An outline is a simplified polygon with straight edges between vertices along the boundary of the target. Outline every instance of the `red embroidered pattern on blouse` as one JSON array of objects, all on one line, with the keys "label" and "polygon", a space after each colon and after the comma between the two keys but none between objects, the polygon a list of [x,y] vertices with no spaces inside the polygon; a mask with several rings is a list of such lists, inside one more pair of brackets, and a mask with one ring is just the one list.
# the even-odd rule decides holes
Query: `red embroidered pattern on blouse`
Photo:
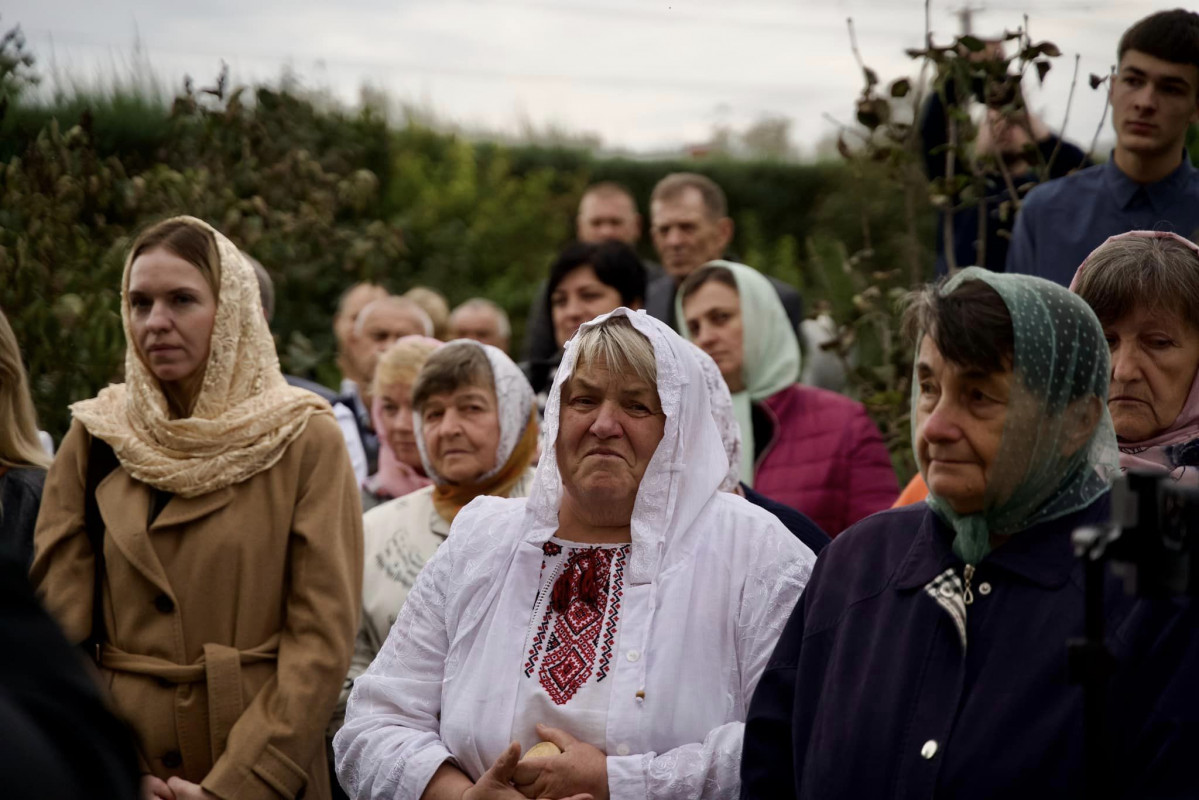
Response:
[{"label": "red embroidered pattern on blouse", "polygon": [[567,562],[551,590],[552,601],[547,603],[543,617],[534,636],[525,667],[526,678],[532,676],[543,642],[546,649],[537,672],[539,682],[555,704],[562,705],[568,702],[595,672],[597,683],[609,673],[623,589],[623,569],[628,550],[626,546],[621,548],[572,548]]}]

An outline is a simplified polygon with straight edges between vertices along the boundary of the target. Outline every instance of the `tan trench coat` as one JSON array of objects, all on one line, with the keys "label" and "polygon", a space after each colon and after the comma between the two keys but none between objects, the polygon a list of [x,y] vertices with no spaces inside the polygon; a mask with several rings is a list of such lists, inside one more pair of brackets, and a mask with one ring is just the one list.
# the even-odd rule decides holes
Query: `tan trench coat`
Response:
[{"label": "tan trench coat", "polygon": [[[147,527],[151,490],[118,467],[101,482],[95,495],[106,527],[104,600],[107,640],[99,662],[115,706],[135,730],[144,770],[165,779],[173,774],[198,783],[223,800],[329,797],[323,733],[350,661],[361,599],[362,529],[359,495],[340,430],[331,415],[315,415],[275,466],[241,483],[195,498],[172,497],[151,526]],[[84,488],[90,436],[78,422],[71,427],[48,477],[35,536],[36,555],[31,575],[48,608],[73,641],[82,642],[90,633],[94,561],[84,525]]]}]

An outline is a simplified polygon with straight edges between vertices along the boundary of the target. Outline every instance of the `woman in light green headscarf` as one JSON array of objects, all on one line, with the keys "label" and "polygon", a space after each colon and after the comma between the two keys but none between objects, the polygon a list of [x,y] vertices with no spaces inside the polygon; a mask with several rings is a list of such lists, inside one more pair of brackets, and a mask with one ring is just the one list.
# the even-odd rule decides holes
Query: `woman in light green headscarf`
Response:
[{"label": "woman in light green headscarf", "polygon": [[800,355],[798,340],[770,279],[746,265],[716,260],[695,271],[682,284],[677,295],[677,318],[683,321],[682,334],[707,352],[720,368],[732,394],[746,457],[742,462],[742,481],[762,494],[800,510],[833,536],[863,517],[890,506],[899,492],[890,459],[878,430],[861,405],[835,392],[799,385]]}]

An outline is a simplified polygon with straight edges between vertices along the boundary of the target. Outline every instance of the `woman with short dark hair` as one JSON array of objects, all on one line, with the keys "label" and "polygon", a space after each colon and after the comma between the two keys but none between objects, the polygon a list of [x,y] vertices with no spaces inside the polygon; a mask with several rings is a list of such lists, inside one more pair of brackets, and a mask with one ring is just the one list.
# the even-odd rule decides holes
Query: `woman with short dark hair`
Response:
[{"label": "woman with short dark hair", "polygon": [[573,242],[561,252],[551,267],[546,292],[547,309],[558,350],[550,362],[527,364],[526,372],[543,408],[544,395],[551,383],[564,346],[583,323],[622,306],[634,309],[640,309],[644,302],[647,278],[644,265],[633,249],[619,240],[596,243]]},{"label": "woman with short dark hair", "polygon": [[[1100,324],[1083,300],[1046,280],[969,268],[916,294],[908,312],[918,351],[912,389],[913,442],[917,462],[930,490],[929,502],[877,514],[850,528],[825,549],[768,665],[750,708],[742,767],[742,798],[1083,797],[1083,689],[1069,678],[1066,643],[1084,632],[1083,564],[1071,548],[1073,530],[1109,521],[1108,479],[1117,471],[1115,435],[1106,407],[1108,356]],[[1193,757],[1199,730],[1199,695],[1194,682],[1199,656],[1195,608],[1185,601],[1129,598],[1121,581],[1110,575],[1102,587],[1111,664],[1104,759],[1111,766],[1111,797],[1188,797],[1195,787]]]}]

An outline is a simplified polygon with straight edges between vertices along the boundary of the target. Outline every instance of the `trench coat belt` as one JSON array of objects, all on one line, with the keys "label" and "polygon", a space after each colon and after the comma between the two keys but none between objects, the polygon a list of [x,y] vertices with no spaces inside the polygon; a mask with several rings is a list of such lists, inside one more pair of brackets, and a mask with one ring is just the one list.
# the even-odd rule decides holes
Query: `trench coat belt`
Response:
[{"label": "trench coat belt", "polygon": [[227,645],[208,643],[203,646],[203,655],[192,664],[181,664],[151,656],[127,653],[107,643],[101,646],[99,664],[104,668],[115,671],[143,675],[176,684],[185,684],[205,681],[207,689],[210,744],[213,764],[224,751],[229,732],[243,712],[241,673],[241,666],[277,660],[280,634],[276,633],[256,647],[240,651]]}]

